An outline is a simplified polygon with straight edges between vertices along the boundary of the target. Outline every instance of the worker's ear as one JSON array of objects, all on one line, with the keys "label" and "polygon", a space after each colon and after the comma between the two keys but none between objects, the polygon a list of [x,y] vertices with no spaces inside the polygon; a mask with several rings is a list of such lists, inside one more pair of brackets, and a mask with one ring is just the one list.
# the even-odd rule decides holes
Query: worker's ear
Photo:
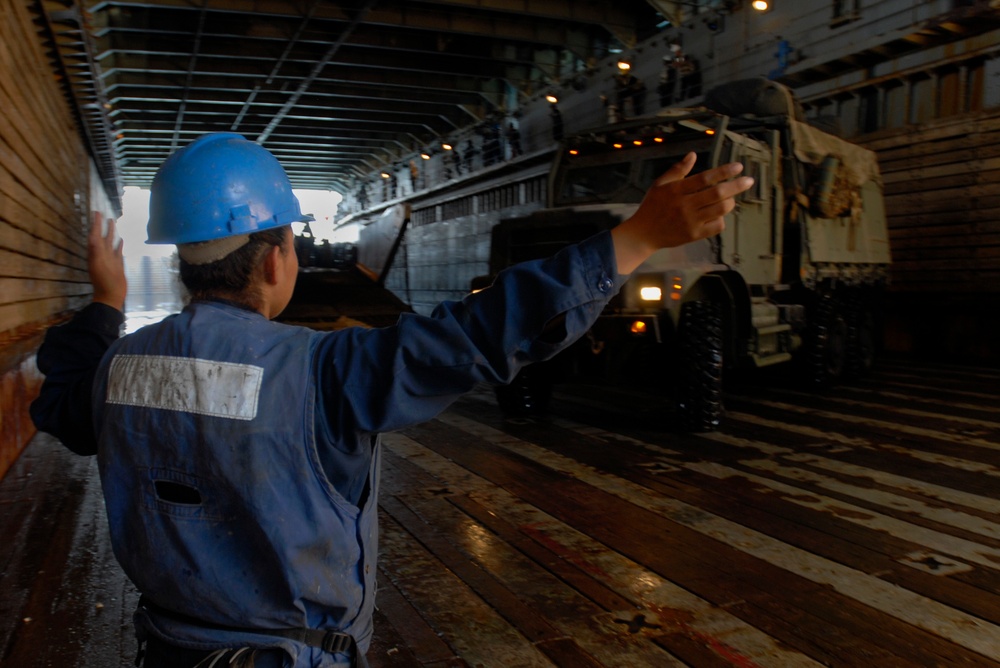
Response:
[{"label": "worker's ear", "polygon": [[276,285],[278,281],[279,271],[278,270],[281,252],[280,246],[271,246],[265,255],[263,261],[264,278],[267,283],[271,285]]}]

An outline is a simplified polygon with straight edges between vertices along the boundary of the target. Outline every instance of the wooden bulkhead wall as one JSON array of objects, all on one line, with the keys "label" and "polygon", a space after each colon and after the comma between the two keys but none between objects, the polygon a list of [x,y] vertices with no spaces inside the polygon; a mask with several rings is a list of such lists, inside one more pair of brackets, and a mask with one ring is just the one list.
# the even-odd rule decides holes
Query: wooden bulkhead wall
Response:
[{"label": "wooden bulkhead wall", "polygon": [[861,138],[861,142],[877,152],[885,184],[886,206],[893,260],[890,291],[886,312],[886,345],[892,350],[926,358],[994,364],[998,363],[997,333],[1000,329],[1000,109],[994,108],[934,120],[894,130],[886,130]]},{"label": "wooden bulkhead wall", "polygon": [[55,68],[42,46],[43,40],[26,3],[15,0],[0,0],[0,97],[0,478],[36,432],[27,413],[42,380],[35,364],[35,353],[47,328],[66,319],[88,302],[91,293],[86,266],[87,222],[93,209],[110,216],[111,208],[83,142]]}]

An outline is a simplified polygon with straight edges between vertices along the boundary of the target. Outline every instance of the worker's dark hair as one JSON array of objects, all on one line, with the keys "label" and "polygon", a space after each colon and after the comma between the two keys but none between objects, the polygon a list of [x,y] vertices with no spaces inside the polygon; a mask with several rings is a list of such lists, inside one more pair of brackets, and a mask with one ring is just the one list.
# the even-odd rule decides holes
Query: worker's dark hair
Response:
[{"label": "worker's dark hair", "polygon": [[[220,260],[208,264],[194,265],[179,259],[179,272],[181,281],[188,292],[191,301],[195,301],[213,298],[222,298],[256,311],[261,305],[260,282],[263,278],[263,259],[273,246],[282,247],[288,225],[251,234],[247,243]],[[294,248],[282,248],[282,252],[294,252]]]}]

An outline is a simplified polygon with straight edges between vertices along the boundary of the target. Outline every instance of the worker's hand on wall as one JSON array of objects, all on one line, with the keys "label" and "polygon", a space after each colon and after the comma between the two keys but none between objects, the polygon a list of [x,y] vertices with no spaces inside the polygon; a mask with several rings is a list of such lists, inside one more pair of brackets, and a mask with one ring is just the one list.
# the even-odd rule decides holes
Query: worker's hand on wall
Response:
[{"label": "worker's hand on wall", "polygon": [[93,301],[106,304],[123,312],[127,289],[121,238],[117,238],[114,219],[108,218],[106,232],[104,231],[103,216],[98,212],[93,212],[88,241],[88,269],[93,289]]},{"label": "worker's hand on wall", "polygon": [[696,154],[690,153],[656,181],[648,191],[635,214],[612,230],[619,273],[628,275],[659,248],[674,247],[719,234],[724,228],[723,217],[735,207],[735,196],[751,187],[754,179],[747,177],[734,178],[744,169],[740,163],[731,163],[687,177],[695,165]]}]

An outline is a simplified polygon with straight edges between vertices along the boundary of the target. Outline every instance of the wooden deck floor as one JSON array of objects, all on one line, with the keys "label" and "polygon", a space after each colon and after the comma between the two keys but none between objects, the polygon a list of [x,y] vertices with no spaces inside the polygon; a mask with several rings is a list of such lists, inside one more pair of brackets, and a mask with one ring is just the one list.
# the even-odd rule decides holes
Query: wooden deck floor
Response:
[{"label": "wooden deck floor", "polygon": [[[872,378],[817,396],[782,387],[744,386],[727,394],[728,422],[716,433],[686,436],[664,429],[662,407],[653,399],[581,386],[562,390],[551,418],[504,420],[488,391],[475,392],[429,424],[384,437],[381,571],[376,639],[368,658],[377,666],[587,667],[1000,666],[1000,371],[885,362]],[[4,666],[126,666],[135,654],[129,618],[136,595],[110,556],[95,466],[40,436],[1,484],[0,650]]]}]

